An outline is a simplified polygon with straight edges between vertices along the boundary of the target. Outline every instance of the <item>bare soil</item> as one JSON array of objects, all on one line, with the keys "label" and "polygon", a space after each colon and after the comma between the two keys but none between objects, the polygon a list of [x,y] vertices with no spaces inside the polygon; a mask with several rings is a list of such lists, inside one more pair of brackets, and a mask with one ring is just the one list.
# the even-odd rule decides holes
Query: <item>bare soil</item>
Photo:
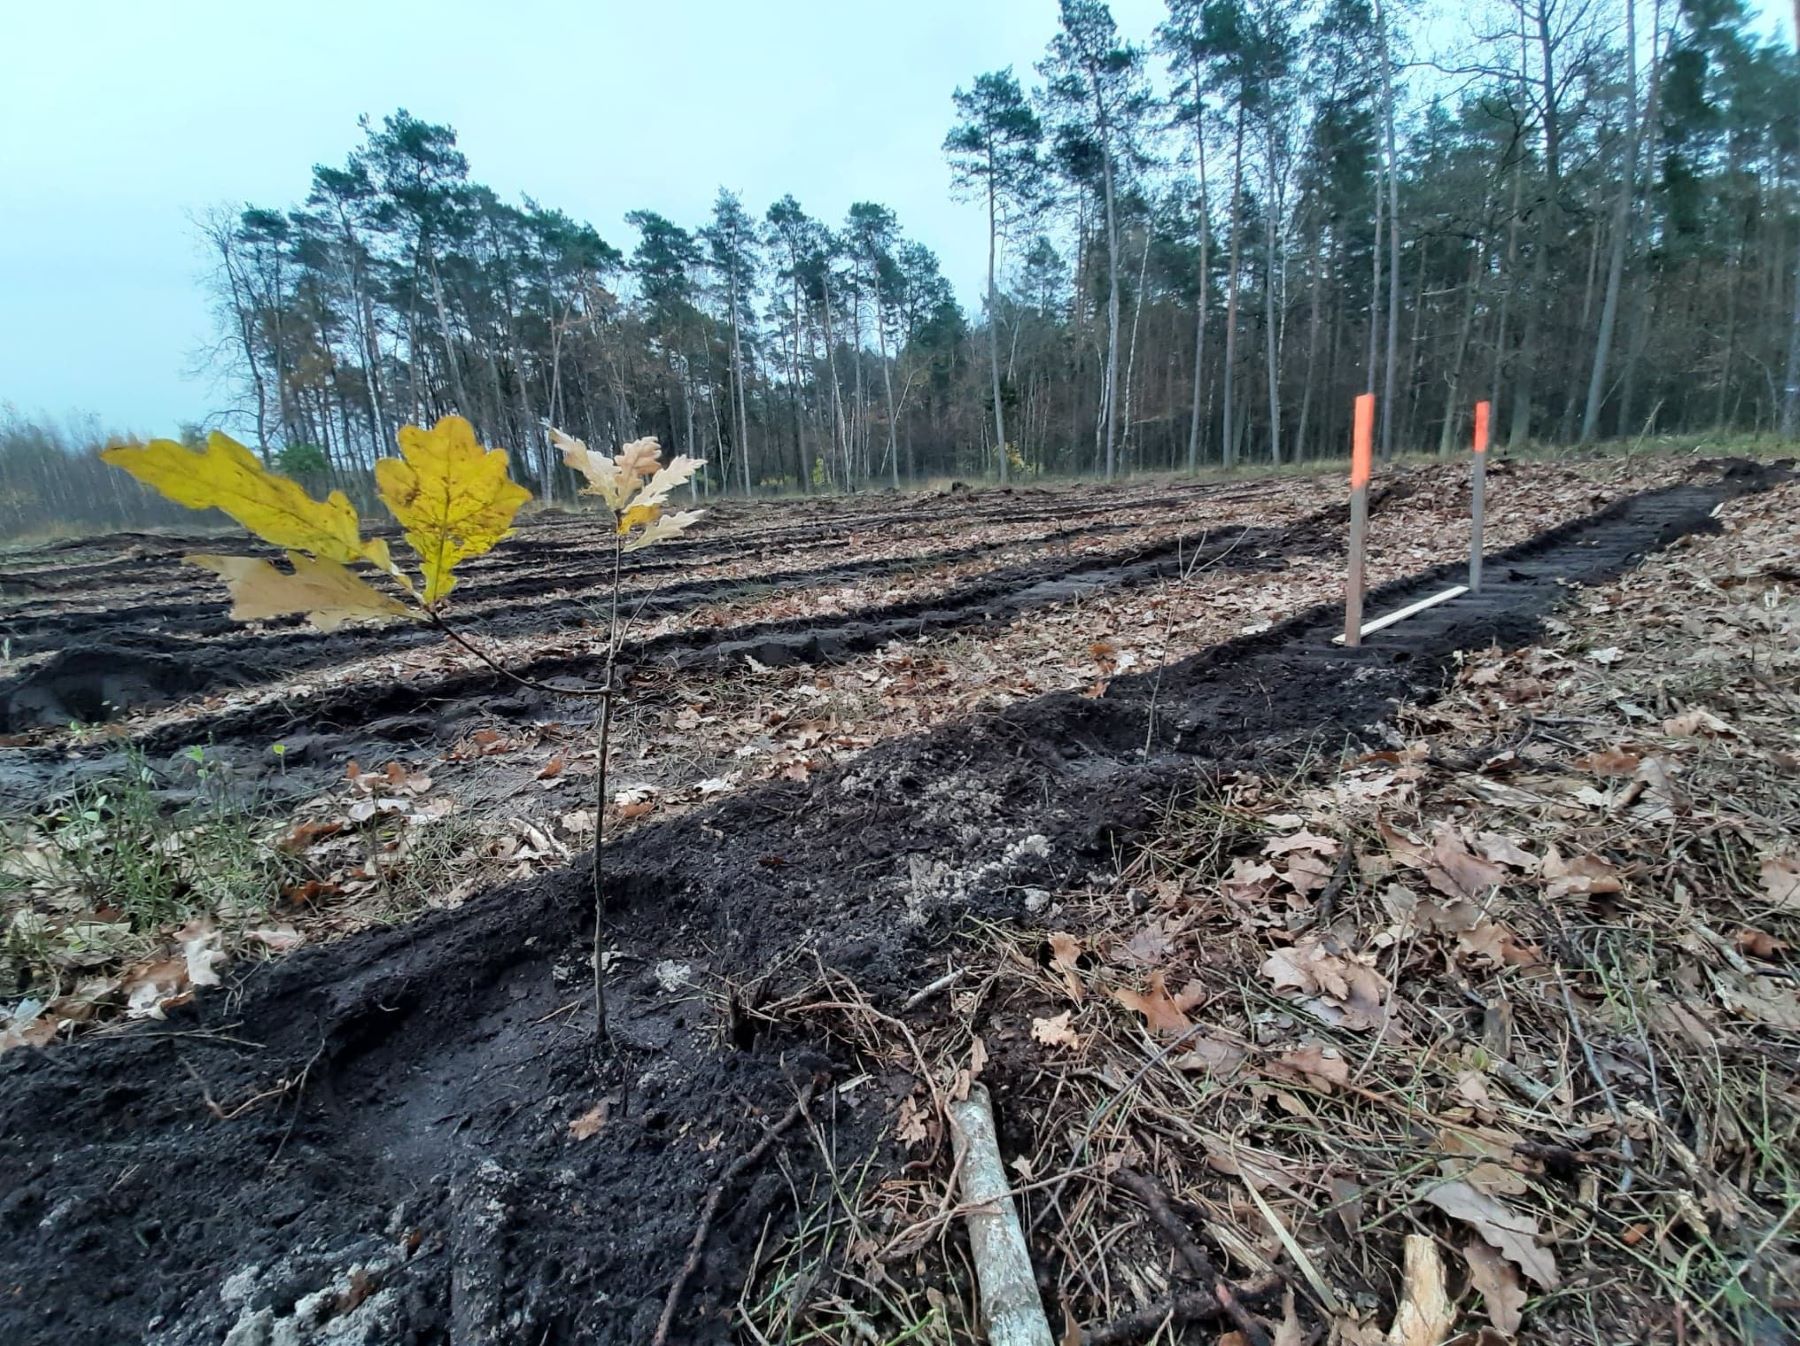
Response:
[{"label": "bare soil", "polygon": [[[1709,524],[1714,506],[1769,479],[1765,470],[1736,463],[1609,503],[1490,557],[1484,593],[1433,609],[1356,652],[1331,645],[1341,615],[1329,603],[1152,668],[882,741],[794,778],[751,783],[679,814],[642,820],[607,848],[613,1039],[596,1053],[585,996],[592,852],[403,923],[229,970],[226,989],[197,996],[161,1021],[0,1056],[0,1340],[28,1343],[647,1341],[711,1184],[815,1076],[830,1081],[801,1136],[729,1194],[681,1305],[674,1340],[733,1340],[732,1310],[762,1256],[795,1216],[794,1184],[819,1173],[822,1153],[871,1156],[879,1172],[919,1160],[894,1139],[894,1113],[920,1073],[899,1045],[871,1052],[832,1017],[845,997],[920,1029],[947,1012],[941,999],[903,1009],[978,922],[1024,921],[1046,895],[1114,865],[1172,795],[1246,763],[1267,770],[1322,746],[1375,743],[1398,709],[1436,696],[1458,651],[1524,642],[1568,595]],[[311,684],[303,692],[181,709],[188,700],[358,659],[404,658],[429,644],[424,633],[241,636],[218,609],[151,602],[178,550],[159,539],[127,562],[76,549],[21,576],[35,606],[8,613],[35,658],[0,691],[14,745],[0,774],[14,800],[102,770],[118,744],[69,745],[49,727],[112,716],[153,753],[203,738],[248,760],[278,734],[298,743],[283,771],[295,798],[338,774],[344,756],[456,743],[477,726],[566,716],[567,709],[443,661],[380,686]],[[1106,496],[1081,516],[1062,498],[977,496],[997,526],[1055,524],[1056,538],[957,540],[978,524],[964,517],[925,548],[934,565],[998,561],[982,574],[950,573],[933,593],[862,604],[837,620],[748,621],[644,640],[634,657],[645,670],[828,664],[922,635],[997,628],[1092,594],[1146,585],[1208,560],[1246,584],[1340,545],[1327,493],[1279,516],[1252,486]],[[896,575],[922,556],[855,559],[853,537],[933,508],[901,499],[700,540],[679,571],[757,553],[761,592]],[[584,548],[582,520],[553,520],[469,586],[500,638],[566,630],[573,595],[505,611]],[[645,590],[672,615],[747,581],[728,575]],[[1393,580],[1372,598],[1375,611],[1420,597],[1459,573],[1448,563]],[[134,585],[145,604],[93,603],[74,643],[57,603]],[[1004,1117],[1031,1064],[999,1057],[985,1075]],[[1190,515],[1236,492],[1245,515],[1197,537]],[[1120,541],[1115,526],[1127,507],[1165,521],[1163,536]],[[535,654],[534,676],[582,676],[583,655]],[[1097,547],[1032,558],[1085,526]],[[790,564],[799,543],[825,555]]]}]

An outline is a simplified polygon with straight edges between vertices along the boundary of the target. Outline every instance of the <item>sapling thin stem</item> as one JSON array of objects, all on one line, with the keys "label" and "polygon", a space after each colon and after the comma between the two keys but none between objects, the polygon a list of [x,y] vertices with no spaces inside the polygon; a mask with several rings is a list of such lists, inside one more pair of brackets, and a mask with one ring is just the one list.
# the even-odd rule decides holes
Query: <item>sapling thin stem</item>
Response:
[{"label": "sapling thin stem", "polygon": [[608,766],[615,685],[615,669],[620,640],[619,621],[620,577],[623,540],[615,524],[613,534],[613,558],[604,685],[602,690],[596,771],[596,793],[595,850],[593,876],[594,931],[592,953],[593,983],[597,1040],[606,1041],[608,1036],[605,997],[603,924],[605,915],[604,856]]}]

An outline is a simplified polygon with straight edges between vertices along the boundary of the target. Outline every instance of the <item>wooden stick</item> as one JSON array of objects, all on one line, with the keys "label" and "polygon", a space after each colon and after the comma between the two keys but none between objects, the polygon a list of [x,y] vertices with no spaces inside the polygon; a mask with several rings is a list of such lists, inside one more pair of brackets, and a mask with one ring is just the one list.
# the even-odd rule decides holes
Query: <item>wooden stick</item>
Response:
[{"label": "wooden stick", "polygon": [[1225,1315],[1229,1317],[1251,1346],[1268,1346],[1268,1335],[1245,1308],[1231,1283],[1219,1274],[1206,1250],[1195,1240],[1187,1226],[1173,1210],[1167,1193],[1156,1179],[1127,1168],[1121,1168],[1113,1176],[1113,1181],[1130,1192],[1142,1202],[1154,1222],[1192,1274],[1206,1285],[1208,1292]]},{"label": "wooden stick", "polygon": [[791,1109],[765,1132],[758,1144],[732,1164],[709,1191],[685,1259],[672,1284],[652,1339],[652,1346],[667,1346],[674,1317],[687,1282],[697,1267],[719,1205],[727,1188],[764,1158],[785,1130],[804,1115],[819,1082],[816,1076],[805,1085]]},{"label": "wooden stick", "polygon": [[1343,643],[1348,647],[1356,647],[1360,641],[1364,582],[1366,537],[1368,513],[1368,486],[1372,471],[1372,442],[1375,402],[1373,393],[1363,393],[1356,398],[1354,408],[1349,543],[1345,621]]},{"label": "wooden stick", "polygon": [[1489,441],[1490,402],[1484,400],[1475,404],[1472,480],[1471,526],[1472,530],[1468,588],[1470,592],[1480,592],[1482,575],[1485,483],[1485,464]]},{"label": "wooden stick", "polygon": [[[1079,1339],[1083,1346],[1125,1346],[1153,1337],[1166,1323],[1209,1322],[1225,1317],[1225,1310],[1208,1292],[1192,1292],[1179,1295],[1148,1308],[1081,1331]],[[1258,1303],[1281,1288],[1280,1278],[1270,1277],[1260,1287],[1245,1286],[1243,1299]]]},{"label": "wooden stick", "polygon": [[971,1084],[967,1098],[948,1105],[964,1203],[972,1208],[966,1216],[988,1342],[993,1346],[1053,1346],[1054,1341],[1036,1284],[1029,1251],[1000,1156],[989,1097],[985,1086]]},{"label": "wooden stick", "polygon": [[948,989],[958,981],[963,974],[963,969],[957,968],[934,980],[911,995],[903,1004],[903,1011],[909,1011],[916,1008],[937,994]]}]

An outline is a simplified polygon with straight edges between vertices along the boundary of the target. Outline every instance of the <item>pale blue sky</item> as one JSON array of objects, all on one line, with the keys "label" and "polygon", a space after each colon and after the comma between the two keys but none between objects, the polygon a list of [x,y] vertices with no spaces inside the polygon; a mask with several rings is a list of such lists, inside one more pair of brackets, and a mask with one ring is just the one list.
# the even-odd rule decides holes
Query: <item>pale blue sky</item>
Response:
[{"label": "pale blue sky", "polygon": [[[874,199],[896,208],[905,229],[937,250],[961,294],[976,295],[986,256],[981,212],[951,201],[940,145],[951,116],[950,91],[979,72],[1012,63],[1025,81],[1055,25],[1055,0],[576,0],[314,0],[292,6],[246,5],[240,0],[0,0],[0,398],[28,411],[97,413],[106,424],[165,434],[227,401],[209,379],[184,376],[211,335],[190,214],[221,204],[291,205],[303,196],[315,161],[339,162],[357,140],[356,116],[400,107],[456,128],[475,177],[514,201],[521,192],[592,222],[614,244],[630,245],[624,212],[646,206],[689,226],[703,219],[720,184],[742,191],[753,212],[789,190],[814,214],[836,223],[853,200]],[[1164,12],[1161,0],[1113,0],[1121,30],[1143,41]]]}]

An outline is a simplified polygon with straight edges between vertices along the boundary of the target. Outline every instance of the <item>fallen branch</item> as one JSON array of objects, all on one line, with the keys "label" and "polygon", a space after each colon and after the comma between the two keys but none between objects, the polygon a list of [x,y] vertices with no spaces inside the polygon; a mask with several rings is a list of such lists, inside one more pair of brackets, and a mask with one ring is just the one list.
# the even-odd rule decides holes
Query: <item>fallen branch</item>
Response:
[{"label": "fallen branch", "polygon": [[1208,1294],[1243,1335],[1250,1346],[1267,1346],[1268,1335],[1261,1325],[1246,1309],[1232,1284],[1219,1274],[1206,1250],[1195,1240],[1186,1224],[1172,1209],[1168,1193],[1156,1179],[1131,1169],[1121,1168],[1111,1176],[1114,1183],[1130,1192],[1142,1202],[1154,1222],[1192,1274],[1208,1287]]},{"label": "fallen branch", "polygon": [[730,1166],[709,1191],[685,1259],[672,1284],[652,1339],[652,1346],[666,1346],[674,1317],[687,1282],[697,1267],[719,1205],[727,1188],[762,1160],[785,1131],[804,1115],[819,1083],[819,1077],[815,1076],[804,1086],[794,1104],[776,1123],[766,1129],[763,1138]]},{"label": "fallen branch", "polygon": [[903,1004],[903,1012],[913,1010],[937,994],[949,989],[963,974],[962,969],[953,969],[946,974],[929,983],[911,995]]},{"label": "fallen branch", "polygon": [[1037,1287],[1028,1248],[998,1148],[991,1106],[985,1086],[972,1084],[966,1098],[948,1106],[965,1205],[970,1206],[967,1222],[980,1293],[981,1310],[988,1341],[994,1346],[1052,1346],[1053,1339]]}]

